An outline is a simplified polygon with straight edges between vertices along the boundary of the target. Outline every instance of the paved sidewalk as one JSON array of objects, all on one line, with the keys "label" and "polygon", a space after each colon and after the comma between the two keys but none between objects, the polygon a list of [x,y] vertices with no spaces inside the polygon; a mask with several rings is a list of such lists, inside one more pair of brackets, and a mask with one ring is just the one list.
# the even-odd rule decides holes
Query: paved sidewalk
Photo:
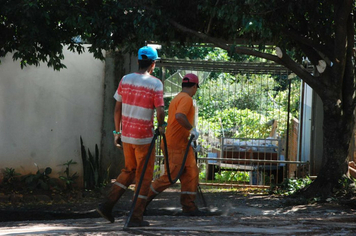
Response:
[{"label": "paved sidewalk", "polygon": [[313,214],[298,213],[299,209],[284,211],[268,211],[255,208],[246,209],[246,207],[233,209],[241,213],[216,216],[192,217],[165,215],[150,216],[145,216],[145,220],[150,221],[150,226],[146,227],[123,229],[126,220],[126,216],[120,216],[115,218],[115,223],[111,223],[101,218],[89,218],[77,219],[32,221],[0,222],[0,235],[109,235],[220,235],[317,235],[356,235],[356,215],[348,213],[341,213],[336,210],[327,210],[323,209],[317,210]]},{"label": "paved sidewalk", "polygon": [[19,208],[12,207],[0,210],[0,235],[128,235],[223,235],[301,235],[306,236],[313,235],[320,235],[324,236],[335,235],[341,236],[356,235],[356,209],[355,205],[325,204],[316,204],[289,206],[281,204],[281,198],[272,196],[244,194],[236,192],[221,192],[211,193],[206,191],[204,194],[209,205],[210,215],[201,217],[187,217],[181,215],[181,208],[179,200],[179,190],[171,190],[163,193],[149,205],[147,213],[143,218],[152,224],[148,227],[123,229],[131,204],[132,195],[130,191],[114,208],[115,222],[112,224],[100,217],[98,213],[94,210],[100,200],[87,203],[84,198],[82,204],[65,205],[64,209],[61,205],[24,206]]}]

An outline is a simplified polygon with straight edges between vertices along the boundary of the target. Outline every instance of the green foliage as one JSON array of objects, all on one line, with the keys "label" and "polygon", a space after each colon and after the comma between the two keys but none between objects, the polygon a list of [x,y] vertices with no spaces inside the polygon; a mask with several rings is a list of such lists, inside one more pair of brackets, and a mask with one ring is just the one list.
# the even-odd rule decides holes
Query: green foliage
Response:
[{"label": "green foliage", "polygon": [[15,60],[19,59],[22,67],[29,65],[39,65],[40,61],[47,63],[47,65],[57,70],[66,67],[61,62],[64,58],[62,50],[63,48],[62,43],[67,43],[70,48],[74,51],[83,52],[83,46],[73,42],[71,38],[79,35],[82,26],[78,21],[80,17],[85,11],[78,7],[73,8],[69,2],[73,2],[77,6],[82,5],[77,1],[53,1],[49,2],[41,1],[27,1],[23,2],[15,1],[7,1],[0,10],[0,22],[2,22],[0,29],[1,38],[0,43],[2,46],[0,53],[1,57],[6,55],[6,53],[14,51],[13,57]]},{"label": "green foliage", "polygon": [[239,137],[243,137],[258,138],[268,136],[269,127],[265,125],[266,119],[263,115],[258,114],[248,109],[243,110],[239,110],[235,108],[231,108],[223,111],[216,111],[215,115],[208,119],[204,120],[200,119],[200,123],[204,128],[201,129],[203,133],[206,130],[213,130],[215,137],[232,137],[236,138]]},{"label": "green foliage", "polygon": [[270,189],[270,193],[278,194],[283,195],[289,195],[293,194],[302,189],[306,187],[311,184],[312,180],[308,177],[305,178],[293,179],[288,179],[286,178],[281,184],[277,185],[272,185]]},{"label": "green foliage", "polygon": [[36,174],[29,174],[25,176],[22,177],[22,181],[24,181],[28,190],[32,191],[36,189],[49,190],[53,189],[53,188],[57,187],[57,184],[55,180],[49,176],[53,170],[49,167],[45,168],[42,172],[38,167]]},{"label": "green foliage", "polygon": [[[144,0],[132,1],[119,1],[115,0],[97,1],[83,1],[79,0],[63,1],[24,1],[7,1],[0,10],[0,19],[2,23],[0,27],[0,44],[3,45],[0,56],[15,51],[14,59],[20,59],[22,65],[37,65],[42,61],[57,70],[66,67],[60,62],[63,58],[62,45],[66,45],[73,51],[81,52],[85,49],[82,44],[74,42],[73,38],[79,36],[83,42],[90,43],[89,51],[93,53],[95,57],[103,59],[102,49],[108,50],[118,48],[130,52],[134,52],[148,40],[164,43],[171,48],[163,53],[168,56],[189,57],[203,57],[192,48],[184,54],[176,48],[196,45],[203,40],[207,52],[216,46],[206,42],[224,45],[229,44],[229,59],[240,60],[249,60],[243,52],[235,53],[235,48],[242,45],[261,52],[270,50],[266,45],[272,44],[289,49],[291,54],[301,62],[303,56],[309,53],[302,51],[313,47],[313,42],[320,42],[320,45],[328,45],[335,36],[335,24],[339,22],[335,9],[339,9],[347,3],[339,2],[331,4],[327,1],[304,2],[300,1],[288,1],[276,0],[263,2],[253,0],[232,2],[225,0],[215,2],[209,1],[148,1]],[[294,35],[308,36],[311,41],[303,41],[304,45],[310,43],[305,48],[300,46],[299,38]],[[172,22],[178,22],[184,27],[179,27]]]},{"label": "green foliage", "polygon": [[164,170],[165,169],[161,169],[160,165],[155,164],[154,167],[154,178],[158,178],[162,175],[161,174]]},{"label": "green foliage", "polygon": [[244,183],[248,183],[250,179],[249,177],[249,173],[248,172],[232,171],[221,171],[221,173],[215,173],[215,179],[221,182],[233,182]]},{"label": "green foliage", "polygon": [[206,172],[207,168],[206,167],[206,163],[200,163],[198,164],[199,170],[199,179],[204,181],[205,179],[206,181]]},{"label": "green foliage", "polygon": [[71,175],[70,172],[70,166],[74,164],[77,164],[77,162],[70,160],[63,164],[63,166],[66,166],[66,168],[64,172],[65,174],[65,176],[59,176],[59,179],[63,180],[65,182],[66,188],[66,189],[71,190],[73,189],[73,185],[75,184],[76,179],[78,179],[79,175],[78,177],[77,172]]},{"label": "green foliage", "polygon": [[[288,86],[285,86],[283,80],[279,80],[280,76],[273,76],[266,74],[241,74],[233,75],[226,73],[215,74],[216,78],[209,77],[201,86],[196,96],[199,109],[199,129],[206,133],[213,133],[215,137],[246,137],[255,138],[268,137],[271,127],[265,124],[275,118],[278,122],[278,132],[279,136],[283,136],[285,132],[287,124],[288,106]],[[289,118],[298,117],[300,80],[294,80],[291,87],[291,107],[292,112]]]},{"label": "green foliage", "polygon": [[100,158],[98,146],[96,144],[95,147],[95,151],[94,155],[93,155],[88,148],[88,154],[83,143],[82,137],[80,137],[81,149],[81,154],[83,165],[83,176],[84,188],[87,189],[92,189],[99,188],[106,184],[107,180],[108,182],[107,175],[109,167],[107,170],[102,170],[100,162]]},{"label": "green foliage", "polygon": [[8,168],[6,167],[4,171],[4,178],[3,180],[5,184],[10,184],[17,179],[17,177],[21,175],[21,174],[16,172],[14,168]]},{"label": "green foliage", "polygon": [[[290,109],[291,117],[298,118],[299,118],[300,95],[300,92],[301,82],[299,78],[296,77],[290,80],[291,83],[290,88]],[[275,101],[277,101],[279,105],[280,103],[281,108],[286,109],[288,106],[288,96],[289,91],[286,86],[286,89],[284,90],[279,91],[275,96]]]},{"label": "green foliage", "polygon": [[345,197],[352,198],[356,195],[356,191],[355,180],[351,175],[351,178],[345,175],[343,175],[341,179],[338,182],[338,184],[339,185],[335,186],[334,190],[333,190],[335,194],[334,195],[338,197]]},{"label": "green foliage", "polygon": [[199,171],[199,179],[201,180],[205,180],[206,178],[206,171]]},{"label": "green foliage", "polygon": [[[210,47],[203,44],[197,44],[195,45],[194,45],[182,48],[181,46],[173,45],[166,46],[161,48],[160,52],[159,52],[162,58],[182,58],[194,60],[196,59],[200,60],[205,58],[216,57],[220,57],[224,54],[221,53],[222,49]],[[174,70],[170,72],[173,74],[175,72]]]},{"label": "green foliage", "polygon": [[[0,11],[0,45],[2,45],[0,52],[0,58],[13,51],[13,60],[20,60],[21,67],[29,65],[39,65],[41,61],[56,70],[62,69],[67,67],[61,62],[64,58],[63,51],[63,47],[68,47],[71,51],[80,53],[87,49],[89,51],[97,58],[104,60],[103,49],[113,49],[121,46],[125,40],[126,44],[126,50],[130,51],[134,47],[137,52],[137,44],[143,46],[145,38],[139,24],[143,13],[125,3],[116,0],[98,1],[84,1],[80,0],[60,1],[45,1],[39,0],[21,1],[16,0],[3,2]],[[82,43],[90,43],[91,45],[87,48]],[[135,37],[135,34],[142,35],[144,38]],[[80,43],[74,40],[75,37],[80,38]]]},{"label": "green foliage", "polygon": [[[354,69],[352,53],[354,45],[355,26],[354,21],[355,1],[290,1],[280,0],[260,1],[256,0],[234,1],[223,0],[217,1],[177,1],[173,0],[157,1],[136,0],[120,1],[115,0],[93,1],[72,0],[68,1],[4,1],[0,10],[0,57],[13,52],[13,58],[21,60],[21,66],[34,65],[44,62],[56,69],[64,68],[62,61],[64,56],[62,50],[64,44],[71,50],[79,52],[84,50],[83,46],[74,42],[73,37],[80,36],[84,42],[90,43],[89,51],[93,53],[95,57],[103,59],[102,49],[118,49],[124,52],[134,52],[148,40],[165,44],[185,47],[189,45],[195,45],[200,42],[209,43],[209,47],[217,46],[228,50],[229,60],[240,60],[243,54],[255,56],[284,65],[297,74],[320,95],[327,113],[335,114],[340,113],[340,107],[334,105],[342,93],[342,113],[336,123],[335,132],[351,132],[353,117],[345,113],[351,114],[355,107],[354,96]],[[308,73],[301,66],[306,56],[315,67],[323,59],[328,64],[324,73]],[[279,58],[270,52],[276,44],[282,49],[283,57]],[[334,136],[324,137],[325,143],[332,143]],[[328,147],[338,153],[342,145]],[[333,158],[324,153],[327,161]],[[253,107],[247,106],[243,108],[256,109]],[[341,140],[345,144],[350,140]]]}]

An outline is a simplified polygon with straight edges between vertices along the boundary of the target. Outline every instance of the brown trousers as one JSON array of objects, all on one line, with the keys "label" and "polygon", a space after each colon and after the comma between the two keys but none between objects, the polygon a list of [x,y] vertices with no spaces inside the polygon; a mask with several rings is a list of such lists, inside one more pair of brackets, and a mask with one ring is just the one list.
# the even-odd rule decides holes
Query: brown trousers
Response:
[{"label": "brown trousers", "polygon": [[[181,196],[180,201],[182,206],[183,212],[193,211],[197,208],[195,202],[197,192],[197,188],[199,179],[199,170],[196,163],[194,151],[190,147],[183,172],[179,179],[181,184]],[[172,180],[175,179],[182,165],[183,159],[185,154],[185,150],[176,150],[172,148],[168,148],[169,166]],[[162,192],[171,185],[167,174],[167,170],[165,167],[165,173],[159,178],[154,181],[151,185],[148,195],[148,203],[157,195]]]},{"label": "brown trousers", "polygon": [[[143,170],[143,169],[146,158],[149,150],[150,144],[142,145],[138,145],[123,143],[123,148],[125,159],[125,168],[121,170],[120,174],[117,178],[115,183],[112,186],[110,191],[108,195],[108,200],[109,204],[113,207],[125,191],[129,185],[135,181],[136,190]],[[136,204],[133,213],[131,220],[136,221],[143,221],[143,213],[145,209],[148,194],[151,182],[152,182],[154,168],[155,156],[155,148],[153,148],[150,157],[144,176],[141,186]]]}]

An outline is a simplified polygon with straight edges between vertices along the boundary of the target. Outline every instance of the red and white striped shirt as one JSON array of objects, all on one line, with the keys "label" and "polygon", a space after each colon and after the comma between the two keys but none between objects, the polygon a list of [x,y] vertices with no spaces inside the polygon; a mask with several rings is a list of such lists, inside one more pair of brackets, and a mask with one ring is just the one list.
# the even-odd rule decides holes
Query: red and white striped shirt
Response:
[{"label": "red and white striped shirt", "polygon": [[153,125],[154,113],[154,109],[160,106],[164,106],[163,93],[163,84],[159,79],[153,76],[144,74],[134,73],[123,76],[114,97],[117,101],[122,102],[122,117],[121,121],[122,125],[121,137],[122,141],[127,143],[141,145],[150,143],[152,141],[154,128]]}]

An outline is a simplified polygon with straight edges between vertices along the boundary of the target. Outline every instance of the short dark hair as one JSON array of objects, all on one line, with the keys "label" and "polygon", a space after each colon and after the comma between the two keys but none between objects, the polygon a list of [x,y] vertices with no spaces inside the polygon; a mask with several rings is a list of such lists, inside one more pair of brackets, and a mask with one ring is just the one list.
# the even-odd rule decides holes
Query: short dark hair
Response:
[{"label": "short dark hair", "polygon": [[146,69],[154,62],[156,61],[149,59],[148,59],[146,55],[142,55],[143,60],[138,60],[139,68],[140,69]]},{"label": "short dark hair", "polygon": [[195,84],[196,86],[196,83],[192,83],[188,82],[189,83],[182,83],[182,88],[185,87],[189,87],[189,88],[194,86]]}]

